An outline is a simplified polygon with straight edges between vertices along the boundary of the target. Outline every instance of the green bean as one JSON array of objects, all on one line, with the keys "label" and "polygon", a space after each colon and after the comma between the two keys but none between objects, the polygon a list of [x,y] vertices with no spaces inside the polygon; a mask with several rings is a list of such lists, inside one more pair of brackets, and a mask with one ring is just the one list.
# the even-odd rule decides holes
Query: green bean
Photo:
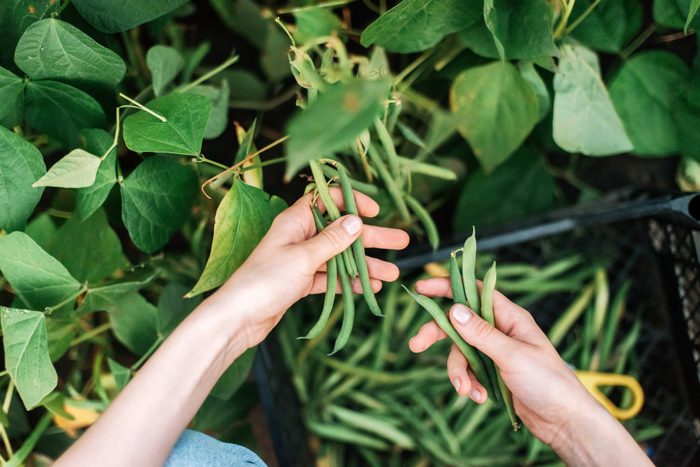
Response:
[{"label": "green bean", "polygon": [[605,321],[609,303],[609,288],[606,273],[604,269],[600,268],[595,273],[595,284],[596,288],[595,307],[593,326],[593,332],[595,336],[598,336],[602,330],[603,325]]},{"label": "green bean", "polygon": [[[352,249],[356,263],[356,269],[359,275],[363,296],[372,314],[378,316],[382,316],[382,312],[378,304],[372,288],[370,279],[362,236],[360,236],[352,243]],[[340,177],[340,184],[344,198],[347,212],[354,215],[359,216],[359,213],[356,204],[349,177],[343,165],[338,163],[337,170]]]},{"label": "green bean", "polygon": [[579,368],[588,370],[591,362],[591,356],[593,341],[596,337],[593,331],[594,325],[595,311],[594,307],[589,307],[584,317],[583,339],[582,337],[583,346],[579,361]]},{"label": "green bean", "polygon": [[456,434],[458,440],[463,443],[471,437],[471,436],[486,418],[489,414],[494,406],[490,401],[484,403],[476,406],[467,421]]},{"label": "green bean", "polygon": [[460,304],[467,306],[468,304],[459,267],[456,257],[457,253],[453,251],[450,255],[449,265],[450,281],[451,289],[454,302]]},{"label": "green bean", "polygon": [[[487,322],[496,327],[496,322],[493,307],[493,297],[495,290],[497,276],[496,263],[494,262],[484,277],[481,296],[481,305],[482,315]],[[499,370],[494,366],[498,385],[502,399],[506,407],[514,430],[519,430],[520,423],[513,406],[512,394],[503,381]]]},{"label": "green bean", "polygon": [[[362,360],[370,354],[375,347],[377,338],[375,333],[366,339],[364,339],[361,345],[359,345],[352,355],[345,359],[346,363],[353,365],[357,365],[362,362]],[[321,386],[321,390],[327,391],[336,386],[343,377],[343,373],[337,372],[327,378],[327,379]]]},{"label": "green bean", "polygon": [[[321,165],[318,161],[312,159],[309,163],[319,196],[325,207],[331,221],[334,221],[341,217],[340,212],[329,192],[325,177],[322,172]],[[345,267],[348,274],[353,278],[357,275],[356,265],[350,249],[347,249],[342,252]]]},{"label": "green bean", "polygon": [[376,398],[363,392],[355,391],[348,394],[348,398],[361,405],[371,410],[382,412],[385,412],[387,408],[385,404]]},{"label": "green bean", "polygon": [[374,382],[378,384],[389,385],[398,384],[403,385],[410,382],[431,380],[438,379],[442,380],[445,376],[445,371],[432,368],[423,368],[416,370],[412,370],[401,372],[392,372],[378,371],[368,368],[350,365],[346,363],[336,359],[328,357],[323,357],[321,361],[331,367],[339,371],[350,375],[359,376],[370,382]]},{"label": "green bean", "polygon": [[377,349],[375,356],[373,368],[378,370],[383,369],[392,338],[392,329],[395,317],[400,288],[398,281],[389,284],[384,307],[384,311],[385,315],[381,324],[379,341],[377,344]]},{"label": "green bean", "polygon": [[477,378],[483,384],[488,384],[488,377],[475,349],[468,344],[454,328],[447,317],[438,304],[429,298],[421,295],[412,293],[409,289],[404,286],[404,288],[413,298],[420,305],[429,313],[438,326],[442,329],[468,360],[470,366]]},{"label": "green bean", "polygon": [[385,151],[391,172],[395,180],[401,180],[401,174],[398,156],[391,136],[381,119],[377,117],[374,123],[375,129],[379,140]]},{"label": "green bean", "polygon": [[451,181],[457,180],[457,176],[455,172],[446,168],[422,162],[399,156],[398,159],[402,169],[406,169],[410,172],[424,175],[435,178]]},{"label": "green bean", "polygon": [[[379,194],[379,190],[376,186],[369,183],[365,183],[351,178],[350,182],[353,189],[369,196],[375,196]],[[339,176],[338,172],[332,167],[323,163],[322,170],[325,176],[331,179],[337,179]]]},{"label": "green bean", "polygon": [[330,412],[342,423],[353,428],[368,432],[374,435],[387,440],[393,443],[397,446],[403,449],[413,449],[415,445],[412,438],[391,424],[384,421],[363,413],[354,411],[338,406],[330,406]]},{"label": "green bean", "polygon": [[339,273],[344,307],[342,325],[332,351],[329,355],[333,355],[342,349],[347,343],[351,334],[354,321],[355,307],[352,287],[350,279],[343,264],[345,260],[341,254],[335,258],[339,263],[337,268]]},{"label": "green bean", "polygon": [[568,333],[570,329],[586,309],[592,300],[594,288],[592,284],[585,288],[572,304],[561,315],[549,330],[548,337],[553,346],[557,347]]},{"label": "green bean", "polygon": [[618,325],[624,313],[626,298],[630,288],[630,283],[626,282],[622,286],[613,299],[611,306],[611,310],[600,338],[595,358],[596,362],[604,363],[608,361],[615,338]]},{"label": "green bean", "polygon": [[374,436],[371,436],[337,424],[324,423],[312,420],[308,420],[309,430],[319,437],[356,445],[365,446],[373,449],[384,450],[389,449],[389,444],[382,440],[378,439]]},{"label": "green bean", "polygon": [[371,161],[385,185],[386,189],[396,206],[403,221],[408,222],[410,221],[410,214],[402,193],[400,188],[395,181],[379,155],[373,145],[369,145],[368,152]]},{"label": "green bean", "polygon": [[[300,337],[303,339],[311,339],[318,336],[328,323],[333,307],[335,299],[337,284],[337,265],[336,258],[334,257],[327,260],[327,277],[323,308],[319,318],[315,325],[309,331],[306,336]],[[319,233],[324,227],[320,212],[314,206],[313,214],[317,230]]]},{"label": "green bean", "polygon": [[451,453],[455,455],[459,453],[459,441],[440,411],[435,409],[435,405],[428,400],[421,392],[414,392],[412,396],[414,401],[426,412],[443,438]]},{"label": "green bean", "polygon": [[476,240],[475,229],[473,228],[472,235],[465,241],[462,254],[462,258],[463,264],[462,271],[464,287],[469,307],[476,313],[479,314],[481,309],[478,290],[476,282],[475,270],[476,262]]},{"label": "green bean", "polygon": [[[384,466],[378,455],[373,451],[367,448],[360,446],[355,446],[356,451],[363,457],[365,461],[367,466],[372,467],[384,467]],[[319,461],[316,465],[322,465]]]},{"label": "green bean", "polygon": [[438,249],[440,238],[436,225],[429,212],[424,208],[420,202],[410,195],[405,195],[405,201],[407,205],[414,213],[423,226],[429,243],[434,250]]}]

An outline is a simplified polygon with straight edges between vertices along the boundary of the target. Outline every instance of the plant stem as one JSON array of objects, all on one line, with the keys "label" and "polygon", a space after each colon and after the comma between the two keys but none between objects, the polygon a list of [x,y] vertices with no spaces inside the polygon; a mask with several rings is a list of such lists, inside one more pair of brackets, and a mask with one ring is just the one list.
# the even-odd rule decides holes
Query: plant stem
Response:
[{"label": "plant stem", "polygon": [[70,347],[72,347],[91,339],[108,330],[111,329],[111,323],[107,322],[88,331],[75,339],[70,343]]},{"label": "plant stem", "polygon": [[164,123],[168,121],[166,118],[158,113],[152,110],[135,100],[120,92],[118,95],[122,98],[126,100],[140,109],[148,113]]},{"label": "plant stem", "polygon": [[575,0],[569,0],[565,4],[565,8],[563,14],[557,27],[553,34],[554,38],[557,39],[561,37],[565,31],[570,16],[572,11],[575,4]]},{"label": "plant stem", "polygon": [[339,6],[346,5],[355,1],[353,0],[328,0],[326,1],[304,6],[290,7],[282,8],[277,10],[277,14],[283,14],[296,13],[311,9],[320,8],[333,8]]},{"label": "plant stem", "polygon": [[[7,415],[8,414],[15,386],[13,381],[10,379],[8,387],[2,407],[3,412]],[[6,432],[4,426],[0,425],[0,435],[2,439],[9,457],[13,457],[13,450],[10,442]]]},{"label": "plant stem", "polygon": [[162,342],[164,341],[164,337],[160,336],[136,363],[135,363],[129,368],[133,371],[137,371],[145,362],[157,349]]},{"label": "plant stem", "polygon": [[639,47],[656,31],[657,25],[653,23],[650,25],[625,48],[620,54],[620,55],[623,60],[626,59]]},{"label": "plant stem", "polygon": [[50,316],[53,312],[70,303],[82,294],[88,290],[88,286],[86,281],[82,286],[75,294],[61,302],[53,306],[44,308],[45,313]]},{"label": "plant stem", "polygon": [[228,169],[228,166],[225,165],[207,158],[202,154],[201,154],[195,158],[197,162],[206,163],[213,166],[217,167],[221,169]]},{"label": "plant stem", "polygon": [[434,53],[435,49],[429,49],[416,58],[415,60],[402,70],[399,74],[395,76],[394,81],[395,86],[402,82],[406,77],[425,61]]},{"label": "plant stem", "polygon": [[254,164],[243,167],[239,170],[242,172],[246,172],[247,171],[272,165],[286,161],[286,157],[277,157],[279,158],[274,158],[258,164]]},{"label": "plant stem", "polygon": [[239,59],[239,55],[234,55],[213,69],[191,82],[175,89],[174,92],[178,92],[180,93],[187,92],[206,81],[237,62]]},{"label": "plant stem", "polygon": [[564,33],[568,35],[582,22],[586,19],[586,17],[590,15],[600,3],[601,0],[594,0],[581,15],[577,17],[575,21],[570,24],[565,30]]}]

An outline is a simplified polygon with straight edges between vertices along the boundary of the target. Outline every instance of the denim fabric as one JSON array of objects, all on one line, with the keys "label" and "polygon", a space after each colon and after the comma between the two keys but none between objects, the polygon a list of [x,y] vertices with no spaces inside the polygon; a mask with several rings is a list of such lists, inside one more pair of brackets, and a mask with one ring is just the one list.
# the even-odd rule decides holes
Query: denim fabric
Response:
[{"label": "denim fabric", "polygon": [[231,466],[245,466],[266,467],[265,463],[254,453],[245,447],[219,441],[209,436],[199,432],[190,430],[185,430],[177,442],[166,462],[165,467],[208,467]]}]

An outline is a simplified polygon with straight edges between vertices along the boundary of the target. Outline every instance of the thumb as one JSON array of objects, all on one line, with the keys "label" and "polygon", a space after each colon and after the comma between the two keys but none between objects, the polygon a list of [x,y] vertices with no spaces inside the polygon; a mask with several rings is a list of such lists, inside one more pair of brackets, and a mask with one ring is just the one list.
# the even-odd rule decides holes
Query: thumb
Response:
[{"label": "thumb", "polygon": [[497,366],[501,367],[506,365],[512,355],[517,351],[516,346],[516,341],[501,332],[479,316],[466,306],[459,304],[455,304],[450,311],[450,319],[455,329],[467,342],[481,351],[493,360]]},{"label": "thumb", "polygon": [[347,249],[360,234],[363,226],[363,223],[359,216],[351,215],[347,215],[338,219],[330,224],[314,237],[305,241],[301,245],[313,259],[318,268],[322,264]]}]

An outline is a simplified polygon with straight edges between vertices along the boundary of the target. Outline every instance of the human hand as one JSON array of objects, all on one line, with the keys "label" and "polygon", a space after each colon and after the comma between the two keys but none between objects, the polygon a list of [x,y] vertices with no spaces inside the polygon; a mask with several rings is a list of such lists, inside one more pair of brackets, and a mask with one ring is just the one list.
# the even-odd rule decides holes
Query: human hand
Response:
[{"label": "human hand", "polygon": [[[246,349],[262,341],[279,321],[286,310],[298,300],[310,294],[324,293],[326,289],[325,262],[347,248],[362,234],[365,248],[404,249],[409,241],[408,234],[401,230],[375,226],[364,225],[360,217],[349,215],[344,216],[327,226],[321,233],[317,234],[310,206],[313,194],[308,194],[298,200],[291,206],[277,216],[268,232],[247,260],[220,289],[206,301],[229,312],[233,310],[239,320],[237,324],[244,332]],[[399,270],[394,264],[368,256],[367,261],[373,291],[381,290],[382,281],[395,281],[399,275]],[[379,205],[369,197],[359,192],[354,192],[359,215],[365,217],[375,217],[379,212]],[[344,203],[341,189],[331,188],[330,193],[337,206],[343,211]],[[352,282],[355,293],[361,293],[362,289],[358,278]],[[325,207],[319,200],[319,208],[325,212]]]},{"label": "human hand", "polygon": [[[494,293],[494,311],[497,327],[493,327],[465,306],[455,304],[450,311],[450,319],[454,327],[468,343],[480,350],[494,361],[498,367],[505,383],[512,392],[515,410],[525,424],[536,437],[548,444],[552,444],[556,438],[570,429],[569,424],[576,423],[591,413],[600,413],[601,407],[580,383],[574,373],[565,363],[529,313],[498,292]],[[460,395],[467,395],[478,404],[487,400],[487,390],[476,379],[462,353],[453,345],[447,359],[448,376]],[[425,324],[409,342],[410,349],[415,352],[422,352],[447,335],[432,321]],[[444,277],[419,281],[416,285],[417,292],[432,297],[452,297],[449,280]]]}]

